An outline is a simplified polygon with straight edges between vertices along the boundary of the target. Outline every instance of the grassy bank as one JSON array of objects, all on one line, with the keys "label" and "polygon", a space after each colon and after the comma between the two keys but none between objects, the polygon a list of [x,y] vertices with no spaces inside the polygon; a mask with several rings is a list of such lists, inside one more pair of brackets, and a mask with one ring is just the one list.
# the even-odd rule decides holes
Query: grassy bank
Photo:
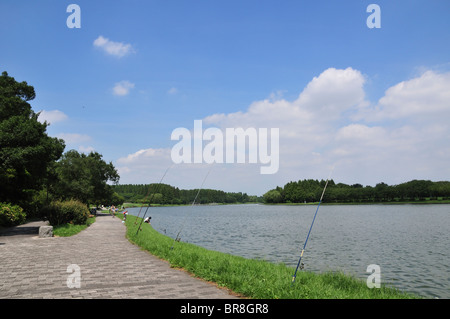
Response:
[{"label": "grassy bank", "polygon": [[143,223],[141,231],[136,235],[140,220],[135,224],[136,216],[129,216],[126,222],[128,240],[135,244],[170,263],[171,267],[182,268],[195,276],[215,283],[220,286],[228,288],[245,297],[260,299],[323,299],[327,298],[348,299],[393,299],[416,298],[419,297],[401,292],[395,289],[383,286],[378,289],[369,289],[365,281],[340,273],[327,273],[317,274],[309,272],[299,271],[295,284],[291,287],[291,280],[294,269],[283,264],[275,264],[259,260],[248,259],[219,252],[208,250],[192,244],[180,242],[176,242],[171,238],[161,234],[153,229],[150,225]]},{"label": "grassy bank", "polygon": [[95,222],[95,217],[89,217],[87,220],[86,224],[81,225],[67,224],[60,225],[56,226],[53,227],[53,234],[56,236],[63,237],[67,237],[72,236],[80,232],[88,227],[93,223]]}]

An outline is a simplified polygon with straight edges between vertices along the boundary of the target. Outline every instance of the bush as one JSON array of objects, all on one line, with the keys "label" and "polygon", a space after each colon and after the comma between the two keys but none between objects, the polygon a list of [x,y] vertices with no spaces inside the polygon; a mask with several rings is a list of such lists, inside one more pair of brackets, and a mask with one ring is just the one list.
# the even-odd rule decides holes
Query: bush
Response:
[{"label": "bush", "polygon": [[86,205],[79,201],[75,200],[69,200],[67,201],[54,201],[48,206],[46,208],[44,212],[45,217],[51,225],[55,226],[70,223],[78,225],[86,224],[87,220],[89,216],[89,211]]},{"label": "bush", "polygon": [[0,226],[2,226],[9,227],[18,225],[24,223],[26,219],[26,214],[24,213],[22,208],[16,205],[9,204],[5,203],[0,203]]}]

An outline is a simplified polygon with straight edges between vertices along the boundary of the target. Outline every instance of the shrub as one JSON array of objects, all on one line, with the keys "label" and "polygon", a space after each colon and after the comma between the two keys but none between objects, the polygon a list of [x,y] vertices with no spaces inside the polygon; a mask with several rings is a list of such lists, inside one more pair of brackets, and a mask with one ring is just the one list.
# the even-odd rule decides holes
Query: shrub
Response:
[{"label": "shrub", "polygon": [[5,203],[0,203],[0,226],[10,227],[24,223],[26,218],[26,214],[24,213],[22,208],[16,205],[9,204]]},{"label": "shrub", "polygon": [[69,200],[67,201],[53,201],[45,210],[44,214],[46,219],[48,219],[49,223],[54,226],[70,223],[78,225],[86,224],[87,220],[89,216],[89,211],[86,205],[79,201],[75,200]]}]

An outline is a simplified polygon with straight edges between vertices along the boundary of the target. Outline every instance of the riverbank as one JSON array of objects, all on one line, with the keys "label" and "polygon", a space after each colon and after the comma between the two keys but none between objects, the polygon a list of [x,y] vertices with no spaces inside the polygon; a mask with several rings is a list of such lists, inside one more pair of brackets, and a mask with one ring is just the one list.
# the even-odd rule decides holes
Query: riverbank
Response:
[{"label": "riverbank", "polygon": [[[415,201],[401,201],[359,202],[322,202],[321,205],[429,205],[450,204],[450,200],[420,200]],[[297,206],[310,205],[314,206],[319,204],[319,202],[293,203],[273,203],[251,202],[245,203],[225,203],[203,204],[195,204],[198,205],[210,206],[217,205],[249,205],[253,204],[273,206]],[[151,204],[152,207],[167,207],[188,206],[192,206],[192,204]],[[126,208],[143,207],[147,207],[149,204],[135,203],[125,203],[122,205]]]},{"label": "riverbank", "polygon": [[[364,202],[322,202],[321,205],[422,205],[445,204],[450,204],[450,200],[418,200],[416,201],[396,201]],[[265,205],[282,205],[290,206],[313,205],[318,205],[320,202],[308,202],[304,203],[262,203]]]},{"label": "riverbank", "polygon": [[240,295],[248,298],[263,299],[411,299],[420,297],[397,290],[383,285],[379,288],[371,289],[367,287],[366,282],[342,273],[316,273],[301,271],[297,273],[296,282],[291,287],[291,281],[294,269],[283,264],[276,264],[260,260],[249,259],[206,249],[192,244],[175,241],[171,238],[161,234],[148,224],[142,223],[142,230],[137,230],[142,220],[133,216],[129,216],[125,224],[127,228],[127,237],[131,242],[164,260],[168,261],[173,268],[181,268],[197,277],[213,282],[221,287],[225,287]]}]

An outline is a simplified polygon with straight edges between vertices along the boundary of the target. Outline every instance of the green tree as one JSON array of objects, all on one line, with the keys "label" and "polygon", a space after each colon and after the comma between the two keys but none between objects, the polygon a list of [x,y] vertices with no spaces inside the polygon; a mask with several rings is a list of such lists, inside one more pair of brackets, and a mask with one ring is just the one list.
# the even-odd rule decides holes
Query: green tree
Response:
[{"label": "green tree", "polygon": [[111,185],[106,184],[110,181],[116,184],[119,180],[119,175],[111,162],[107,163],[102,159],[102,155],[96,152],[92,152],[87,155],[74,150],[70,150],[63,155],[61,159],[57,164],[56,171],[58,176],[58,180],[55,188],[55,192],[58,197],[64,199],[77,199],[86,204],[95,204],[93,205],[108,204],[117,200]]},{"label": "green tree", "polygon": [[263,195],[264,201],[267,203],[279,203],[283,201],[282,195],[281,194],[279,190],[274,189],[267,192]]},{"label": "green tree", "polygon": [[3,72],[0,78],[0,201],[18,204],[26,209],[30,206],[33,195],[43,187],[48,176],[48,170],[52,163],[59,159],[65,148],[64,140],[50,137],[46,134],[47,123],[39,123],[38,118],[39,114],[34,112],[28,102],[35,98],[35,89],[25,82],[18,83],[13,77],[8,76],[8,72]]}]

